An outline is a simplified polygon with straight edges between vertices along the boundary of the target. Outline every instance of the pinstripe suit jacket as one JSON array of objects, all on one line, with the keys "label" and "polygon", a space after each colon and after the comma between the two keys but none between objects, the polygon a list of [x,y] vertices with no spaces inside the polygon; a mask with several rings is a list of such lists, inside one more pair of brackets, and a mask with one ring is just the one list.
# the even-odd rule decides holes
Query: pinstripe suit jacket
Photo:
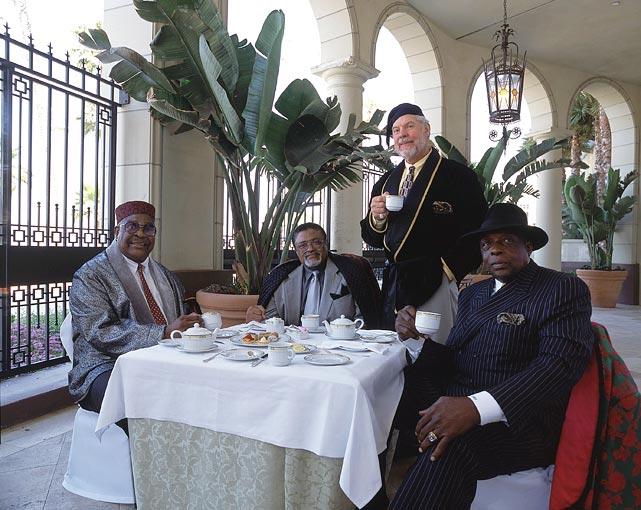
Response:
[{"label": "pinstripe suit jacket", "polygon": [[444,394],[451,396],[465,396],[484,390],[489,392],[501,407],[513,432],[541,426],[554,442],[554,447],[558,440],[570,391],[587,366],[594,341],[590,320],[591,310],[589,291],[584,283],[574,276],[540,267],[532,261],[513,280],[492,295],[495,282],[491,279],[469,287],[460,294],[457,321],[450,334],[445,348],[431,342],[426,342],[427,350],[418,358],[415,368],[440,379]]}]

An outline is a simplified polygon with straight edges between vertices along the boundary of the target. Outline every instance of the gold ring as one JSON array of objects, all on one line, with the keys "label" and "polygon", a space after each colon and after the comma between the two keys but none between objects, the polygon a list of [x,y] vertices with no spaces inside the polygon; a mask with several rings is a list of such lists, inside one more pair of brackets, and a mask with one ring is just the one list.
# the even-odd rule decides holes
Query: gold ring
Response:
[{"label": "gold ring", "polygon": [[427,436],[428,440],[432,443],[437,441],[438,440],[438,436],[432,431],[430,431]]}]

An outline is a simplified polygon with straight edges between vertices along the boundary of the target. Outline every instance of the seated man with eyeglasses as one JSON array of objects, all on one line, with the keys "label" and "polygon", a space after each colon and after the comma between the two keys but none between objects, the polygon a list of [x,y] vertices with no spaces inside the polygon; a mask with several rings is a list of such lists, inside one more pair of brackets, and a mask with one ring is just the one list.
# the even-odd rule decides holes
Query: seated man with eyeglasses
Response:
[{"label": "seated man with eyeglasses", "polygon": [[75,273],[69,295],[73,332],[73,367],[69,374],[69,392],[76,402],[85,409],[96,412],[100,410],[109,377],[119,355],[134,350],[155,345],[174,330],[185,330],[201,320],[197,313],[183,315],[184,288],[175,276],[166,268],[149,257],[154,247],[156,231],[154,205],[140,201],[130,201],[116,207],[115,239],[107,249],[86,263]]},{"label": "seated man with eyeglasses", "polygon": [[348,254],[338,255],[329,252],[324,229],[320,225],[313,223],[305,223],[297,226],[293,233],[292,242],[299,260],[290,260],[274,268],[265,279],[257,305],[249,308],[246,315],[247,323],[253,320],[260,321],[272,317],[280,317],[289,325],[300,325],[301,315],[320,315],[320,321],[326,320],[331,321],[343,315],[351,320],[362,318],[367,329],[379,328],[381,298],[379,286],[369,262],[362,257]]}]

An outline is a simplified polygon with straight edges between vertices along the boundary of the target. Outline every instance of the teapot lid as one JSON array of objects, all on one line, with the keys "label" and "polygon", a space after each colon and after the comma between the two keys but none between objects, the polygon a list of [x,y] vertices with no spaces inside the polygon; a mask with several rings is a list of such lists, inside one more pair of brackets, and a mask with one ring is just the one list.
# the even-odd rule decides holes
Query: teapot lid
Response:
[{"label": "teapot lid", "polygon": [[189,328],[183,332],[183,335],[190,336],[195,336],[204,337],[211,336],[211,332],[207,329],[206,328],[200,327],[199,323],[195,323],[194,326]]},{"label": "teapot lid", "polygon": [[338,318],[330,322],[331,325],[346,326],[350,326],[355,324],[354,322],[349,319],[344,316],[346,315],[342,315]]}]

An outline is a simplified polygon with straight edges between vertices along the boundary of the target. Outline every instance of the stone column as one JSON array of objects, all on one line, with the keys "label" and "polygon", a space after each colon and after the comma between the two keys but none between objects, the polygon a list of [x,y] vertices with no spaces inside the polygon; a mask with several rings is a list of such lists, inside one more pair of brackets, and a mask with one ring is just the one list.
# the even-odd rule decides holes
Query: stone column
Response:
[{"label": "stone column", "polygon": [[[362,121],[363,97],[363,84],[369,79],[376,77],[379,71],[369,65],[350,57],[317,66],[313,71],[327,82],[328,86],[327,92],[329,96],[337,95],[342,111],[341,123],[338,128],[338,132],[345,133],[350,113],[356,114],[356,123]],[[331,203],[331,209],[330,248],[338,253],[347,253],[362,254],[362,246],[359,222],[363,216],[363,186],[361,182],[339,192],[332,192]]]},{"label": "stone column", "polygon": [[[549,240],[547,245],[534,253],[533,257],[537,264],[556,270],[561,270],[561,256],[562,234],[561,220],[562,216],[562,187],[564,167],[546,170],[537,175],[537,185],[540,192],[540,196],[536,208],[536,217],[529,220],[533,223],[547,232]],[[555,129],[548,131],[528,135],[535,139],[537,143],[550,138],[561,139],[572,134],[572,132],[564,129]],[[549,162],[559,160],[562,156],[561,150],[557,149],[549,152],[541,158]]]}]

